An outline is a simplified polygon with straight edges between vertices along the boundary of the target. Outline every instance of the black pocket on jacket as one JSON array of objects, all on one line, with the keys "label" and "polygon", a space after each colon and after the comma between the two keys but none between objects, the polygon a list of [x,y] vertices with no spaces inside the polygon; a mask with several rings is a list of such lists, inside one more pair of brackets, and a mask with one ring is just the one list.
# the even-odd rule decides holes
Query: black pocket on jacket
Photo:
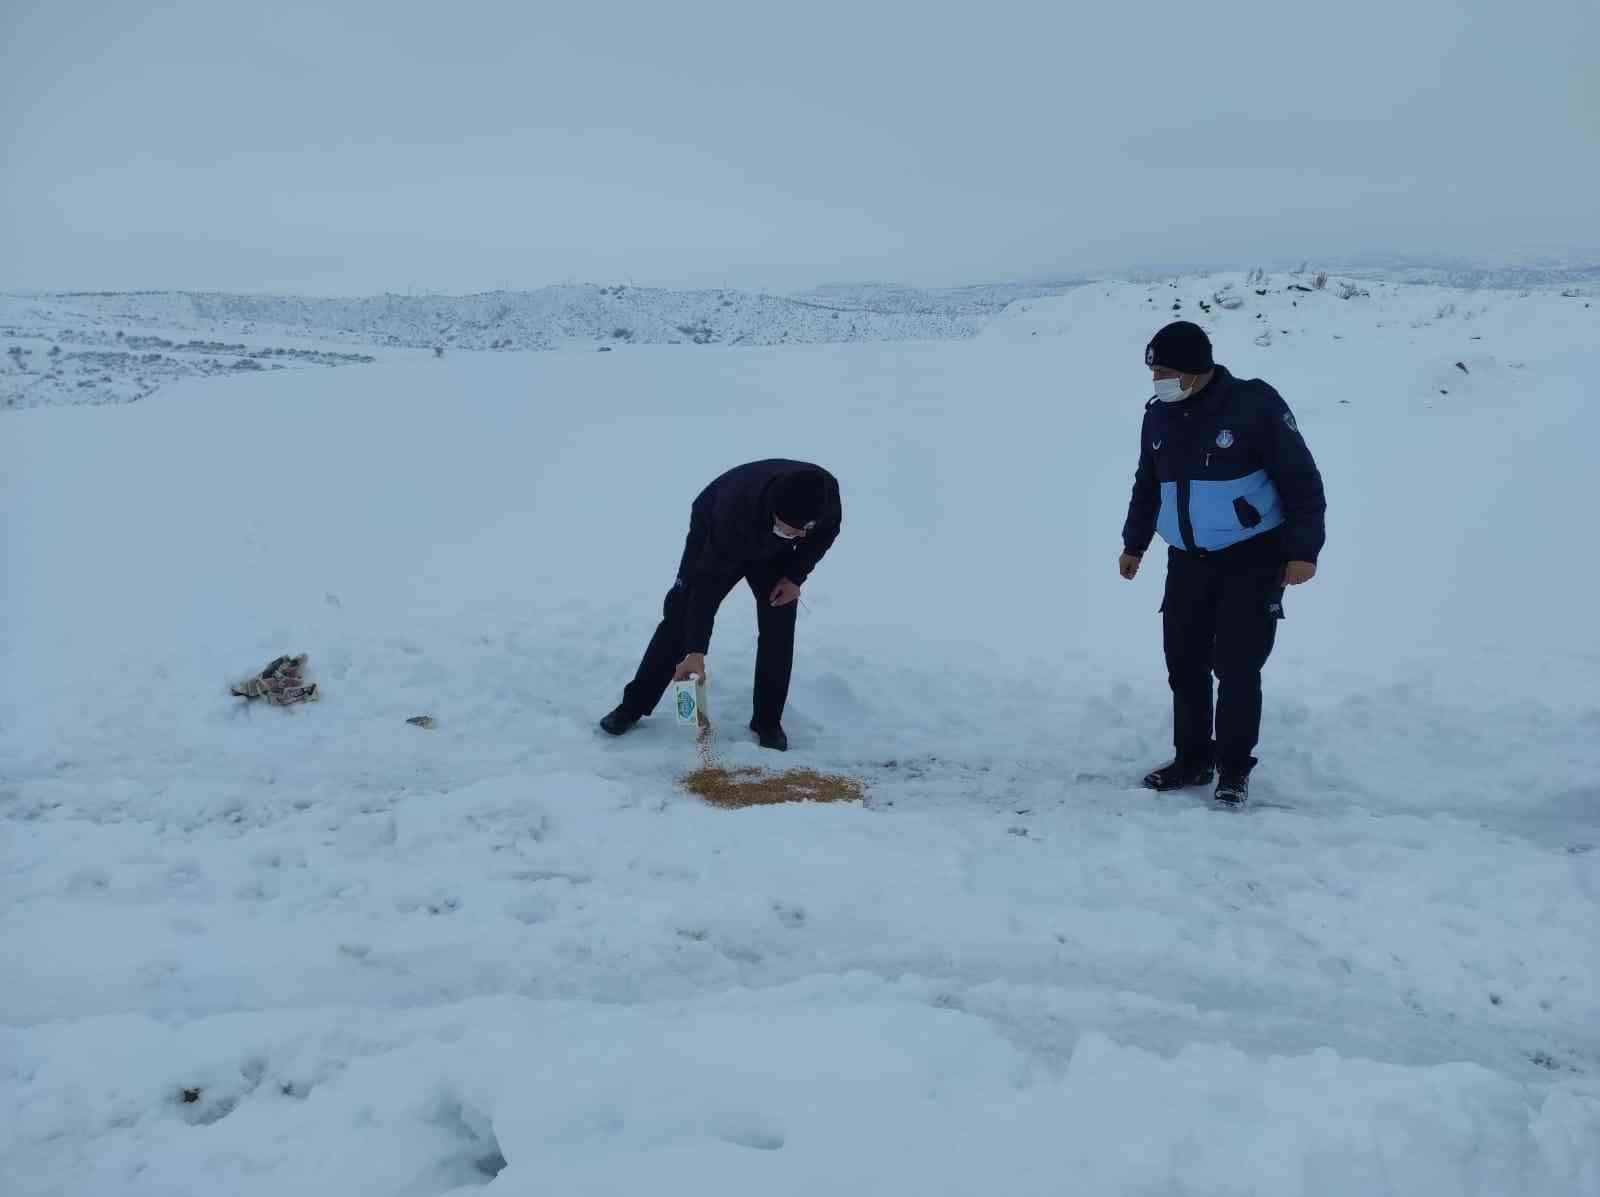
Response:
[{"label": "black pocket on jacket", "polygon": [[1250,528],[1258,526],[1262,521],[1260,513],[1242,496],[1235,499],[1233,505],[1241,527]]}]

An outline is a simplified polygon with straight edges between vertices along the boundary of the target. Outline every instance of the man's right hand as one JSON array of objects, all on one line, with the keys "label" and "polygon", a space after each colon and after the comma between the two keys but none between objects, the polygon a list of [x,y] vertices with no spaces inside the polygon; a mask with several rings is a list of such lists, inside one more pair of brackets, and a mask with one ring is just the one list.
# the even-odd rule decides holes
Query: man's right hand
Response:
[{"label": "man's right hand", "polygon": [[704,680],[706,676],[705,659],[704,654],[690,653],[685,656],[676,669],[673,677],[674,681],[685,681],[695,677]]},{"label": "man's right hand", "polygon": [[1140,567],[1142,560],[1142,555],[1124,552],[1119,558],[1118,567],[1119,573],[1122,578],[1128,580],[1134,579]]}]

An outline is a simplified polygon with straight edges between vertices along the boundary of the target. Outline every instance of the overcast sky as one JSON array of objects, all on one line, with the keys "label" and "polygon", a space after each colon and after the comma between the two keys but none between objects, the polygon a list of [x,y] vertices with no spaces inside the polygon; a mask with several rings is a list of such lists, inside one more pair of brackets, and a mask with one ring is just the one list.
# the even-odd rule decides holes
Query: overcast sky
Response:
[{"label": "overcast sky", "polygon": [[335,294],[532,287],[562,281],[790,288],[849,278],[940,284],[1135,266],[1413,250],[1481,256],[1600,245],[1600,7],[1596,0],[1294,0],[1110,3],[696,2],[527,3],[349,2],[300,9],[220,0],[163,0],[155,5],[69,0],[0,0],[0,157],[10,217],[0,227],[0,288],[178,288]]}]

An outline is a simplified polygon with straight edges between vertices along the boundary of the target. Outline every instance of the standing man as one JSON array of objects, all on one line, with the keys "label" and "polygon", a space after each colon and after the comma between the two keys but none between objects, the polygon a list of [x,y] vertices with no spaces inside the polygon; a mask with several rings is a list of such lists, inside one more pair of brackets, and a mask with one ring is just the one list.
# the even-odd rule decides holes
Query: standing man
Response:
[{"label": "standing man", "polygon": [[[1207,784],[1219,773],[1215,799],[1232,805],[1246,800],[1263,705],[1260,672],[1273,646],[1285,589],[1314,578],[1324,538],[1325,499],[1320,473],[1287,405],[1264,381],[1238,379],[1213,361],[1211,341],[1199,326],[1182,320],[1160,329],[1145,351],[1156,394],[1146,405],[1139,460],[1123,535],[1119,574],[1132,580],[1156,531],[1170,544],[1163,606],[1163,642],[1174,706],[1175,760],[1145,776],[1144,785],[1160,791]],[[1212,673],[1217,679],[1214,740]]]},{"label": "standing man", "polygon": [[735,467],[712,482],[692,503],[690,527],[676,582],[665,598],[663,617],[620,704],[600,721],[601,729],[619,737],[655,707],[672,681],[704,676],[714,619],[720,603],[742,578],[748,583],[757,601],[758,639],[751,727],[763,747],[785,752],[789,744],[781,722],[791,676],[797,604],[804,582],[841,532],[842,510],[837,479],[817,465],[776,458]]}]

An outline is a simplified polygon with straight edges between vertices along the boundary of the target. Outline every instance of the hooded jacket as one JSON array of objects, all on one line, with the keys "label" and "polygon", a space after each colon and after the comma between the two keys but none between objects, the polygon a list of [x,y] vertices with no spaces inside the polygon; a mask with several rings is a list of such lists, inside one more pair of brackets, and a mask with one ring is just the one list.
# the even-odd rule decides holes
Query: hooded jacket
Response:
[{"label": "hooded jacket", "polygon": [[[686,652],[705,653],[708,649],[717,607],[734,581],[770,564],[772,574],[802,585],[833,544],[842,526],[842,507],[837,480],[822,467],[786,459],[769,459],[738,466],[717,478],[701,492],[692,505],[690,528],[677,580],[687,599]],[[789,542],[774,533],[775,512],[770,498],[774,483],[784,474],[813,469],[823,474],[827,483],[824,507],[807,537]]]}]

